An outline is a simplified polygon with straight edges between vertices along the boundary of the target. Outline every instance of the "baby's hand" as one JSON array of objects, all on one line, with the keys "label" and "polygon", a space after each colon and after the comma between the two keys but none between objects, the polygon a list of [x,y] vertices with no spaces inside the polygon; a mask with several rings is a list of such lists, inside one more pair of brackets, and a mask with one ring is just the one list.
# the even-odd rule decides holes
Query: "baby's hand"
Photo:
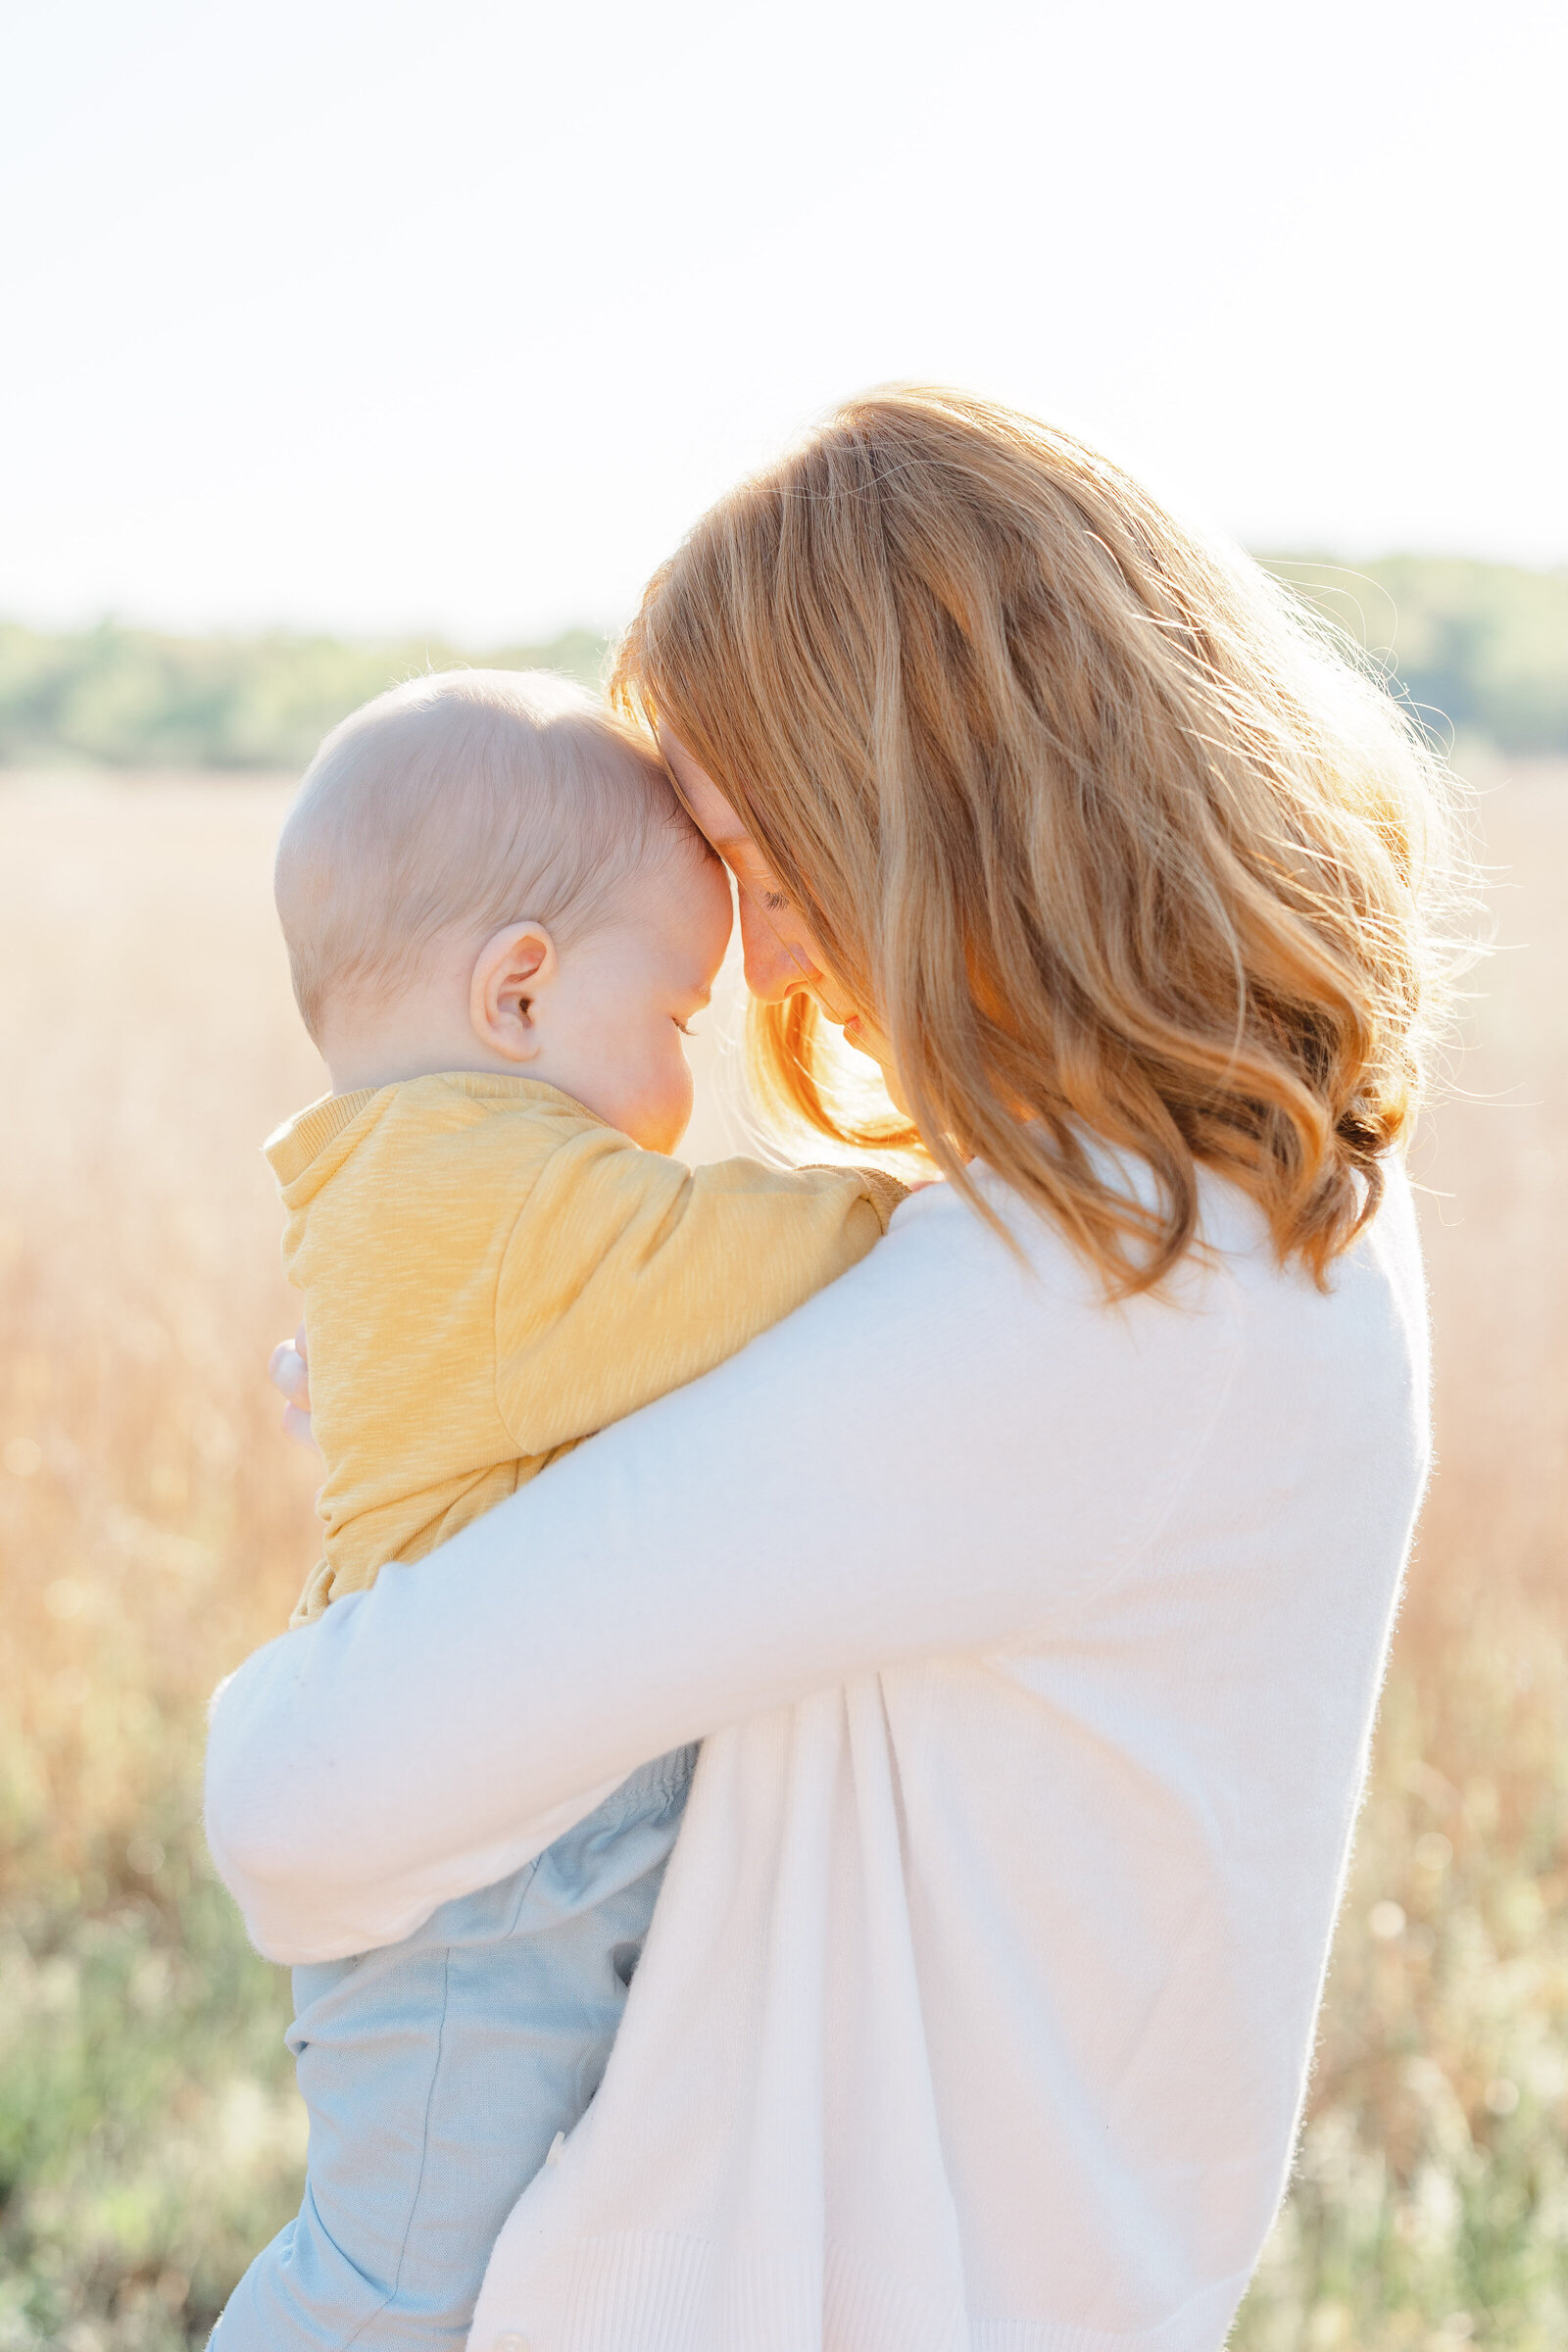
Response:
[{"label": "baby's hand", "polygon": [[302,1444],[314,1446],[308,1374],[308,1351],[305,1325],[301,1323],[292,1342],[280,1343],[274,1349],[269,1363],[269,1376],[272,1384],[287,1400],[282,1426],[287,1434]]}]

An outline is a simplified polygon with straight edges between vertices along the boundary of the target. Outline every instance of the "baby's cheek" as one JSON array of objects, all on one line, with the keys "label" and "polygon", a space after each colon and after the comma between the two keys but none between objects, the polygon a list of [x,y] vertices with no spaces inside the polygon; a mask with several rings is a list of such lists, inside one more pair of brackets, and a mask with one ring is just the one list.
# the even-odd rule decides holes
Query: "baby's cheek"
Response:
[{"label": "baby's cheek", "polygon": [[678,1033],[670,1023],[667,1040],[646,1041],[634,1081],[628,1086],[628,1095],[634,1097],[622,1125],[644,1148],[673,1153],[689,1122],[694,1101],[694,1083]]},{"label": "baby's cheek", "polygon": [[675,1142],[679,1140],[691,1118],[695,1098],[695,1083],[683,1044],[677,1035],[675,1051],[668,1068],[662,1105],[675,1130]]}]

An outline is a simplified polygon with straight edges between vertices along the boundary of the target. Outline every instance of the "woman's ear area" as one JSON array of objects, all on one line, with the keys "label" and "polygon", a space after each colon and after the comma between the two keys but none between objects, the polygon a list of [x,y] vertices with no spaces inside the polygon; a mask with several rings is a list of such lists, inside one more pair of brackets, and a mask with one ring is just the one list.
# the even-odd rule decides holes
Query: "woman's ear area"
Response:
[{"label": "woman's ear area", "polygon": [[534,921],[510,925],[495,933],[480,950],[473,966],[469,997],[469,1018],[478,1040],[491,1051],[520,1063],[534,1058],[540,1050],[534,999],[549,987],[559,968],[559,957],[549,930]]}]

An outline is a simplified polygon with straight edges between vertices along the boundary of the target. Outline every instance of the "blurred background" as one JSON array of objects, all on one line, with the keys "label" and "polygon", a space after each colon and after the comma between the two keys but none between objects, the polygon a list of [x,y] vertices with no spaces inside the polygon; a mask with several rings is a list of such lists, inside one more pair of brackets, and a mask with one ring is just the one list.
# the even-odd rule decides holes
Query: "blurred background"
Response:
[{"label": "blurred background", "polygon": [[[293,1319],[260,1139],[323,1084],[293,1012],[270,902],[270,850],[289,785],[326,725],[383,684],[448,660],[547,661],[593,681],[646,576],[706,503],[837,396],[894,377],[953,380],[1062,420],[1279,568],[1418,705],[1472,790],[1497,950],[1475,976],[1463,1055],[1418,1152],[1437,1317],[1441,1463],[1400,1624],[1293,2190],[1237,2330],[1238,2352],[1558,2352],[1568,2340],[1568,1774],[1564,1762],[1568,1247],[1556,1230],[1568,1129],[1568,524],[1561,125],[1568,17],[1548,5],[1057,2],[550,8],[476,0],[55,0],[0,12],[0,1078],[9,1118],[0,1195],[0,2352],[163,2352],[202,2342],[234,2277],[298,2197],[304,2130],[282,2043],[287,1983],[251,1954],[203,1852],[198,1812],[204,1700],[218,1677],[281,1625],[314,1550],[311,1464],[280,1437],[264,1358]],[[722,1151],[743,1116],[721,1011],[706,1036],[694,1157]]]}]

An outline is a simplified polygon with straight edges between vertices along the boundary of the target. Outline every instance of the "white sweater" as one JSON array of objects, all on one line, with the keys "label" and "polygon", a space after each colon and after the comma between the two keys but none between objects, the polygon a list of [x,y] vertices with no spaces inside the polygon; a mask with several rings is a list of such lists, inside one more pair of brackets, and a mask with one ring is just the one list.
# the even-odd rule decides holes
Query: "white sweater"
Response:
[{"label": "white sweater", "polygon": [[1211,1184],[1204,1222],[1218,1258],[1190,1260],[1177,1298],[1105,1307],[1062,1243],[987,1179],[1030,1255],[1028,1271],[945,1189],[913,1198],[870,1258],[730,1363],[607,1432],[434,1554],[257,1653],[216,1702],[208,1791],[211,1847],[263,1951],[309,1961],[399,1938],[439,1902],[516,1868],[646,1757],[705,1738],[689,1811],[604,2087],[575,2133],[523,2196],[497,2246],[469,2343],[538,2352],[1217,2352],[1283,2188],[1396,1594],[1428,1460],[1427,1338],[1411,1200],[1397,1174],[1385,1209],[1325,1294],[1276,1267],[1250,1204]]}]

